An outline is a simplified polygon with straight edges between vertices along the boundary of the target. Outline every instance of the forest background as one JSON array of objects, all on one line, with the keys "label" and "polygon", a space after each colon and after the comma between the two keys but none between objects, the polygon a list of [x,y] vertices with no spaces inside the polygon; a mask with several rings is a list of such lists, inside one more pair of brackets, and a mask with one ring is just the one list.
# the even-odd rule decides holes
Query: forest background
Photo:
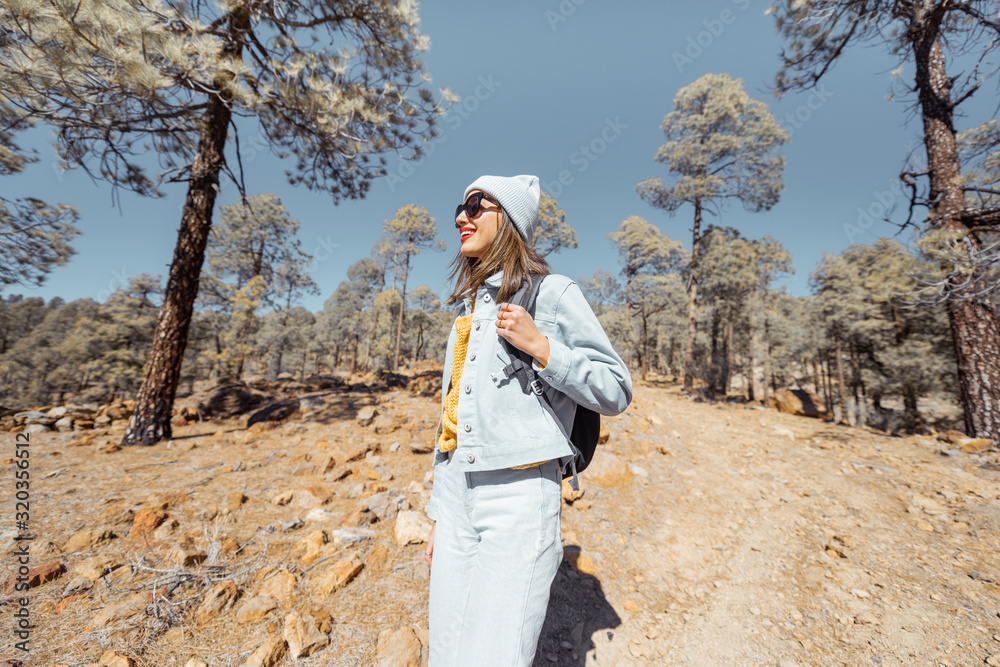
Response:
[{"label": "forest background", "polygon": [[[342,3],[327,14],[311,3],[272,3],[199,10],[163,1],[152,17],[123,0],[73,18],[100,36],[121,24],[113,44],[71,39],[58,3],[20,1],[5,8],[2,77],[5,266],[0,314],[0,404],[12,408],[137,397],[137,411],[123,445],[168,437],[170,405],[198,380],[385,370],[439,361],[455,311],[444,306],[446,266],[458,245],[449,219],[465,185],[481,173],[538,173],[545,191],[540,247],[557,271],[577,277],[613,341],[638,376],[671,375],[705,395],[760,400],[784,386],[812,391],[835,418],[895,432],[925,428],[919,400],[940,394],[963,405],[967,433],[1000,439],[995,211],[996,152],[995,3],[913,3],[902,19],[887,3],[780,3],[771,9],[747,1],[637,5],[585,2],[437,5],[419,10],[412,3]],[[322,32],[335,46],[327,52],[279,39],[280,29]],[[28,27],[52,29],[61,48],[35,44]],[[151,267],[163,265],[171,248],[173,288]],[[135,46],[155,41],[160,59]],[[508,34],[532,48],[511,49]]]}]

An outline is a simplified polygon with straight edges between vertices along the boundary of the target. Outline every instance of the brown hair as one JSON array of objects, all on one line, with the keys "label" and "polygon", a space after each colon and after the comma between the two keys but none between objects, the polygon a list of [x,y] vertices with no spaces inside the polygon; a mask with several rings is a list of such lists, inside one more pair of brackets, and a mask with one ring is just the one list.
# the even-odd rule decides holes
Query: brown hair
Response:
[{"label": "brown hair", "polygon": [[502,270],[503,278],[497,297],[498,303],[506,301],[515,294],[525,279],[530,280],[530,276],[540,276],[550,274],[550,269],[545,259],[526,243],[505,211],[500,207],[501,219],[499,223],[497,233],[482,258],[465,257],[459,252],[452,262],[449,277],[455,279],[455,290],[446,303],[453,304],[465,296],[473,298],[477,289],[484,284],[487,278]]}]

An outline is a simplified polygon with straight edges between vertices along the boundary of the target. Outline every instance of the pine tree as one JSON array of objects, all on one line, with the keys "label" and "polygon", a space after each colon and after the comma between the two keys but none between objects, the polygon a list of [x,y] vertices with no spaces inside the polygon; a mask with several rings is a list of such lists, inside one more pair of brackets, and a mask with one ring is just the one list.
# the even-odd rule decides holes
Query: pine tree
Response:
[{"label": "pine tree", "polygon": [[745,93],[741,79],[732,79],[726,74],[706,74],[678,92],[673,102],[674,109],[666,115],[661,126],[668,139],[657,152],[655,159],[664,164],[676,179],[669,187],[659,176],[637,184],[639,196],[652,205],[674,214],[682,205],[691,204],[694,210],[690,272],[688,283],[688,337],[685,358],[684,390],[689,393],[693,388],[697,326],[696,312],[701,251],[701,227],[703,212],[719,211],[732,199],[739,201],[747,211],[756,212],[770,209],[778,200],[782,186],[783,156],[775,152],[788,138],[764,103],[752,99]]},{"label": "pine tree", "polygon": [[[242,116],[260,122],[259,137],[271,151],[297,158],[288,180],[330,193],[334,202],[365,195],[372,179],[386,174],[384,160],[369,157],[393,151],[417,158],[423,140],[434,135],[432,127],[439,108],[424,85],[426,78],[417,55],[430,44],[420,32],[415,2],[399,4],[388,0],[348,0],[331,4],[301,1],[193,3],[170,0],[83,0],[70,6],[55,0],[30,0],[0,5],[0,27],[6,52],[18,56],[0,59],[0,96],[24,112],[25,122],[38,119],[56,128],[59,155],[68,166],[80,166],[93,176],[146,195],[159,195],[163,181],[186,182],[187,192],[163,304],[136,409],[121,444],[151,444],[171,436],[171,413],[222,173],[241,186],[239,141],[229,160],[226,155],[230,130],[238,140]],[[147,145],[167,169],[159,175],[148,174]]]},{"label": "pine tree", "polygon": [[666,275],[680,273],[686,264],[687,255],[680,243],[665,236],[656,226],[637,216],[629,216],[608,237],[618,248],[619,260],[623,267],[621,272],[624,280],[623,290],[625,302],[626,330],[631,331],[630,319],[634,313],[639,319],[638,343],[635,347],[638,354],[643,377],[647,376],[650,366],[650,348],[655,349],[655,342],[650,340],[655,328],[651,326],[652,317],[670,307],[670,282]]},{"label": "pine tree", "polygon": [[[301,223],[292,217],[276,195],[265,193],[244,197],[235,204],[221,207],[220,223],[213,226],[208,247],[209,269],[204,276],[200,300],[226,316],[216,321],[224,326],[219,336],[227,336],[225,329],[236,326],[253,327],[261,321],[252,317],[240,317],[238,325],[233,316],[237,294],[251,279],[259,278],[259,306],[280,313],[288,311],[302,295],[318,293],[318,288],[306,270],[310,256],[302,251],[300,241],[295,238]],[[238,355],[226,369],[226,373],[236,378],[242,378],[246,358]],[[252,340],[256,328],[230,334],[242,340]]]},{"label": "pine tree", "polygon": [[573,249],[579,247],[574,228],[565,221],[565,212],[558,207],[558,202],[542,190],[540,195],[539,210],[539,225],[532,239],[532,247],[540,256],[545,257],[565,249]]},{"label": "pine tree", "polygon": [[[50,205],[39,199],[30,197],[11,199],[0,197],[0,255],[5,259],[0,264],[0,291],[10,284],[41,285],[46,275],[52,268],[66,263],[74,252],[69,242],[80,232],[75,225],[79,217],[76,209],[64,204]],[[0,176],[21,172],[27,164],[38,161],[37,154],[22,149],[14,140],[14,132],[28,128],[31,123],[20,114],[0,101]]]},{"label": "pine tree", "polygon": [[436,234],[435,218],[431,217],[426,209],[415,204],[410,204],[397,209],[395,219],[384,221],[382,237],[377,244],[387,255],[389,264],[402,284],[395,342],[392,365],[393,370],[398,369],[404,317],[406,294],[411,258],[420,253],[421,249],[429,248],[443,252],[447,246],[446,240],[435,240]]},{"label": "pine tree", "polygon": [[64,356],[77,365],[84,374],[80,381],[80,397],[85,400],[108,402],[130,395],[138,389],[142,379],[143,370],[152,342],[157,312],[162,301],[162,289],[159,276],[142,274],[129,280],[128,285],[115,291],[101,307],[90,316],[82,316],[77,320],[73,331],[60,347]]},{"label": "pine tree", "polygon": [[[778,94],[817,86],[849,47],[862,44],[881,46],[900,58],[901,63],[912,63],[914,79],[910,89],[922,123],[925,162],[904,167],[901,177],[911,197],[905,226],[922,224],[922,248],[944,267],[947,277],[939,284],[947,305],[958,369],[967,433],[1000,441],[1000,313],[989,295],[996,278],[982,232],[1000,225],[1000,208],[994,200],[981,205],[970,198],[982,187],[963,178],[963,163],[955,122],[961,104],[981,90],[998,70],[981,66],[1000,50],[1000,23],[996,19],[996,3],[990,0],[896,2],[888,0],[781,0],[771,7],[779,33],[790,43],[775,83]],[[988,152],[1000,145],[1000,135],[985,133],[977,150]],[[977,64],[957,75],[955,61],[968,57]],[[929,211],[925,220],[913,220],[919,208]]]}]

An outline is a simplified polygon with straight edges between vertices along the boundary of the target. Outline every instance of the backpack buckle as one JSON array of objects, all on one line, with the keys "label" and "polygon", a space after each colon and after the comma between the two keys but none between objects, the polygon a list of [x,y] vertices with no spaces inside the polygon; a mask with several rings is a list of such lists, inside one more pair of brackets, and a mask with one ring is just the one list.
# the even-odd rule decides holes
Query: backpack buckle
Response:
[{"label": "backpack buckle", "polygon": [[536,395],[542,395],[544,388],[542,382],[536,378],[536,379],[530,382],[529,385],[532,391]]}]

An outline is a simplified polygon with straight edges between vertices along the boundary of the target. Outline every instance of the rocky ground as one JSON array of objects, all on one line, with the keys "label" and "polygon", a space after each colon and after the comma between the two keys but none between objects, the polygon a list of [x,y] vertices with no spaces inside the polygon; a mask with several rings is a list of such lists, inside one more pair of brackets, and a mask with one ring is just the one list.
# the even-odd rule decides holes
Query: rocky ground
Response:
[{"label": "rocky ground", "polygon": [[[690,401],[672,384],[637,386],[635,401],[624,415],[606,421],[611,437],[581,480],[585,494],[564,504],[562,532],[566,556],[555,582],[535,665],[1000,665],[1000,458],[994,450],[971,454],[929,436],[896,437],[747,405]],[[295,411],[277,410],[274,421],[218,419],[175,427],[174,440],[151,447],[117,448],[125,423],[118,419],[97,430],[31,433],[31,653],[15,649],[16,568],[13,522],[14,433],[0,433],[12,458],[1,461],[8,502],[0,536],[0,619],[2,658],[14,665],[188,666],[426,664],[428,569],[422,557],[429,525],[423,514],[431,489],[429,447],[439,406],[430,382],[383,391],[346,384],[313,393]]]}]

